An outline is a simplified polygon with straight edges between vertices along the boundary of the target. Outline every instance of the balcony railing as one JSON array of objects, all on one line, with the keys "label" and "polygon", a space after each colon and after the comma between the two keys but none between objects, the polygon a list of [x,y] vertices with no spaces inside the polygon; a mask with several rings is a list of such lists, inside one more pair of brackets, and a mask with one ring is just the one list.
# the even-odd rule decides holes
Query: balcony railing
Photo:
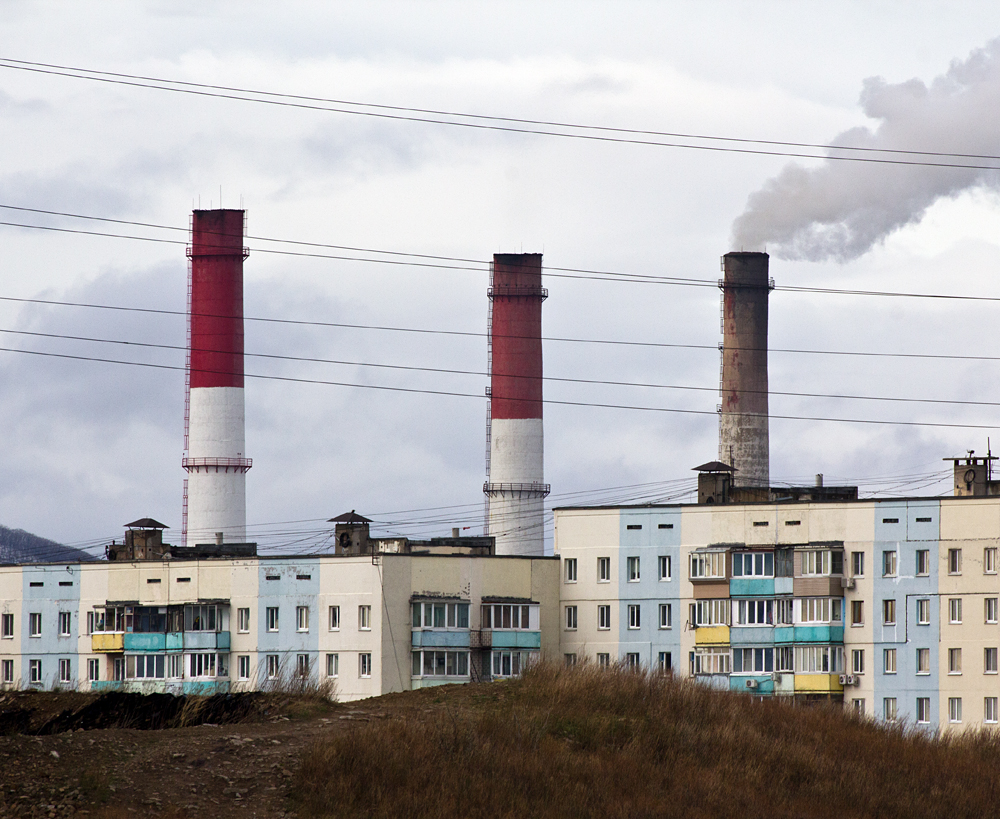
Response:
[{"label": "balcony railing", "polygon": [[188,471],[206,471],[213,470],[217,472],[221,470],[227,472],[231,470],[235,472],[247,472],[252,466],[252,459],[248,458],[194,458],[182,457],[182,467]]}]

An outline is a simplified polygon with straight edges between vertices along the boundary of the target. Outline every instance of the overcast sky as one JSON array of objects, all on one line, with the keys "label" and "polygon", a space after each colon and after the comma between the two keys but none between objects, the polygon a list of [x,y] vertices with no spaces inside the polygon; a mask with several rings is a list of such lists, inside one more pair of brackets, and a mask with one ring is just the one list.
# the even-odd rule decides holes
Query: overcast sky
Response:
[{"label": "overcast sky", "polygon": [[[543,252],[545,266],[704,280],[708,287],[548,277],[542,324],[546,337],[701,345],[706,349],[545,341],[546,376],[655,385],[642,387],[546,382],[547,400],[700,411],[695,414],[547,404],[545,464],[553,504],[689,498],[694,466],[717,457],[719,256],[738,248],[771,252],[770,387],[774,391],[999,403],[995,361],[841,356],[776,352],[780,349],[998,356],[993,303],[781,291],[786,286],[999,296],[1000,171],[856,163],[515,134],[180,94],[17,70],[0,66],[0,204],[186,228],[192,207],[247,207],[249,236],[482,260],[497,252]],[[0,1],[0,56],[9,59],[356,102],[709,136],[982,155],[1000,155],[1000,4],[985,3],[811,2],[583,2],[49,3]],[[247,357],[248,374],[465,393],[471,398],[251,378],[247,379],[248,533],[263,545],[295,553],[323,545],[326,518],[354,509],[376,519],[379,531],[438,536],[456,525],[481,531],[485,435],[485,376],[372,368],[361,363],[484,372],[484,337],[247,321],[246,352],[357,363],[335,364]],[[0,329],[166,345],[167,350],[0,332],[2,348],[162,364],[166,370],[0,351],[0,523],[70,544],[104,544],[138,516],[162,520],[177,543],[181,522],[185,319],[181,316],[38,304],[0,300]],[[456,270],[264,253],[276,245],[252,238],[245,268],[247,317],[483,333],[487,311],[485,265]],[[187,267],[182,245],[0,226],[0,297],[184,311]],[[879,495],[947,493],[945,456],[985,447],[992,430],[772,419],[773,482],[850,482]],[[773,415],[990,425],[998,407],[771,395]],[[182,240],[185,234],[0,209],[0,221]]]}]

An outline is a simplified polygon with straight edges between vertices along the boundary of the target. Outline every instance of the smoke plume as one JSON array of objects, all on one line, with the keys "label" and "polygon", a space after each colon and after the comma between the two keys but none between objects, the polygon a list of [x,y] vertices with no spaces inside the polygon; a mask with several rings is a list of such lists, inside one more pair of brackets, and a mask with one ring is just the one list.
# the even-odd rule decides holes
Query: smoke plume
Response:
[{"label": "smoke plume", "polygon": [[[875,153],[867,156],[945,163],[997,166],[998,170],[988,170],[827,160],[812,169],[793,162],[749,197],[746,210],[732,225],[733,250],[764,250],[785,259],[845,261],[859,257],[896,230],[919,220],[936,200],[976,187],[1000,188],[1000,161]],[[965,154],[1000,155],[1000,37],[970,55],[965,61],[954,61],[948,71],[928,85],[917,79],[891,85],[878,76],[864,81],[860,102],[865,115],[879,122],[876,128],[855,128],[839,134],[829,144],[925,151],[952,151]],[[829,150],[828,156],[844,155],[848,152]]]}]

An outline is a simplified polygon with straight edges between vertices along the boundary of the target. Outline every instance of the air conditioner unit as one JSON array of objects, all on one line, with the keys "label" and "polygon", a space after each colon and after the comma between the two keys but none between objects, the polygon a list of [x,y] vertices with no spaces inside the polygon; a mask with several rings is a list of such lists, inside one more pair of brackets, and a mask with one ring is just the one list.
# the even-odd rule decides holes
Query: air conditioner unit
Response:
[{"label": "air conditioner unit", "polygon": [[848,679],[849,679],[848,675],[841,674],[840,676],[839,674],[839,684],[844,685],[848,685]]},{"label": "air conditioner unit", "polygon": [[754,679],[748,679],[744,682],[747,689],[758,689],[758,681]]},{"label": "air conditioner unit", "polygon": [[856,584],[855,578],[851,577],[841,577],[841,585],[843,589],[854,589]]},{"label": "air conditioner unit", "polygon": [[859,684],[859,679],[854,674],[848,674],[846,680],[846,684],[849,686],[853,686]]}]

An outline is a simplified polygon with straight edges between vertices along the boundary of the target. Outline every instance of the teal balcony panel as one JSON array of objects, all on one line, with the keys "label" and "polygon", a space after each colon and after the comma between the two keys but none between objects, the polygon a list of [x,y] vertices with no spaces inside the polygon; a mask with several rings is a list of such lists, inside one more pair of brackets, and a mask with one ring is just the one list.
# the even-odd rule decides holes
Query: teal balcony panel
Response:
[{"label": "teal balcony panel", "polygon": [[231,646],[231,639],[229,631],[222,631],[217,633],[217,648],[221,651],[229,651]]},{"label": "teal balcony panel", "polygon": [[178,651],[182,650],[184,645],[182,632],[171,632],[166,634],[166,650],[171,651]]},{"label": "teal balcony panel", "polygon": [[492,649],[541,649],[541,633],[536,631],[504,631],[492,630]]},{"label": "teal balcony panel", "polygon": [[426,647],[459,648],[470,648],[470,632],[463,630],[413,630],[412,635],[412,646],[416,648]]},{"label": "teal balcony panel", "polygon": [[775,593],[775,582],[773,578],[732,578],[730,582],[730,595],[744,597],[773,597]]},{"label": "teal balcony panel", "polygon": [[[774,683],[771,678],[770,674],[756,675],[734,675],[729,677],[729,686],[731,690],[743,692],[756,695],[770,695],[774,693]],[[756,682],[755,686],[748,687],[748,681]]]},{"label": "teal balcony panel", "polygon": [[124,650],[127,652],[155,652],[164,651],[166,646],[166,635],[162,633],[125,633],[123,640]]},{"label": "teal balcony panel", "polygon": [[212,650],[217,648],[217,640],[218,634],[215,632],[184,632],[184,650]]},{"label": "teal balcony panel", "polygon": [[792,627],[785,626],[775,629],[775,644],[782,644],[799,643],[806,644],[843,644],[844,626],[820,625],[810,626],[800,625]]},{"label": "teal balcony panel", "polygon": [[229,680],[220,680],[216,681],[212,680],[196,681],[184,681],[182,688],[183,695],[199,695],[206,696],[223,693],[228,693],[230,688],[230,684]]}]

